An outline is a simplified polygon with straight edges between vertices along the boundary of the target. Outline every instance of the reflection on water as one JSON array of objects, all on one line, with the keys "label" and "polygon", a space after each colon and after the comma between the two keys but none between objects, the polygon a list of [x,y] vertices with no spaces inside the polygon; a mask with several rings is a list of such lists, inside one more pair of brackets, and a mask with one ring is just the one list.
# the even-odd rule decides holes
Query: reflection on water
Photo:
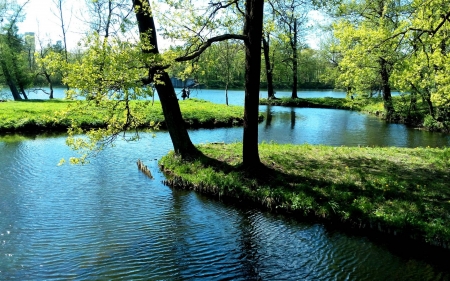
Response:
[{"label": "reflection on water", "polygon": [[357,112],[334,109],[296,108],[273,106],[260,106],[260,110],[266,113],[266,119],[260,127],[260,140],[269,141],[273,140],[279,143],[297,143],[322,144],[326,145],[339,146],[343,145],[348,146],[385,146],[408,147],[440,147],[450,145],[450,136],[445,134],[427,132],[409,128],[402,124],[389,124],[382,121],[375,117]]},{"label": "reflection on water", "polygon": [[[44,136],[9,136],[0,138],[0,280],[95,280],[99,279],[168,280],[440,280],[448,280],[450,276],[448,267],[442,267],[414,255],[401,254],[384,243],[328,229],[321,225],[301,222],[295,219],[240,206],[221,203],[192,192],[173,190],[161,184],[164,177],[158,170],[157,160],[171,149],[169,135],[159,131],[154,138],[144,132],[141,142],[118,142],[115,148],[106,150],[86,166],[57,166],[58,160],[74,155],[65,145],[65,136],[48,137]],[[450,144],[448,136],[411,130],[401,125],[386,124],[368,116],[343,110],[269,107],[261,106],[267,117],[259,127],[260,141],[276,141],[282,143],[304,143],[333,145],[422,146],[441,146]],[[193,130],[189,132],[194,143],[211,142],[231,142],[242,140],[242,128],[223,128],[211,130]],[[137,170],[135,162],[139,158],[148,166],[155,178],[151,180]]]}]

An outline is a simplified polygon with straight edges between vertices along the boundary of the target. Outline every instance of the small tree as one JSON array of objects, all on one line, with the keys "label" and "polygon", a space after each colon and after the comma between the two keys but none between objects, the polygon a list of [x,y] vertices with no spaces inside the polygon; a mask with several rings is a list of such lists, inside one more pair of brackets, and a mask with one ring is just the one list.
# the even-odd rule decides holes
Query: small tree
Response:
[{"label": "small tree", "polygon": [[301,0],[270,0],[269,2],[277,16],[277,20],[283,28],[283,32],[281,35],[284,41],[288,43],[289,47],[288,57],[284,60],[289,63],[292,69],[292,98],[298,98],[297,92],[298,90],[298,62],[299,52],[302,46],[301,42],[302,32],[302,28],[304,28],[307,21],[308,6],[306,2]]}]

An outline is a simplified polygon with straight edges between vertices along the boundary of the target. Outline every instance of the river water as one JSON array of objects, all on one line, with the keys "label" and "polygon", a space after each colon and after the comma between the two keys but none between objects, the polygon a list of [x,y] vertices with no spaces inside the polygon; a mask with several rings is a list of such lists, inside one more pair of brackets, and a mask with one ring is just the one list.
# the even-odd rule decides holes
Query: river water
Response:
[{"label": "river water", "polygon": [[[155,137],[145,133],[139,142],[118,142],[116,147],[104,151],[87,166],[56,166],[60,159],[75,155],[65,145],[65,136],[30,135],[9,135],[0,137],[0,280],[296,280],[450,280],[449,256],[442,257],[442,261],[421,255],[418,247],[413,251],[391,244],[379,239],[341,232],[318,224],[304,222],[285,216],[259,211],[248,207],[225,204],[193,192],[173,190],[161,183],[164,178],[157,167],[157,160],[171,149],[169,135],[164,132],[157,132]],[[306,143],[331,145],[424,146],[449,146],[450,138],[446,135],[434,134],[408,129],[402,125],[386,124],[372,117],[349,111],[324,109],[267,107],[261,106],[261,111],[269,115],[259,127],[260,140],[287,143]],[[208,129],[190,130],[190,135],[195,143],[241,141],[243,128]],[[197,91],[197,97],[211,100],[223,98],[223,91]],[[137,170],[136,159],[140,159],[149,167],[155,179],[151,180]],[[230,103],[241,104],[242,92],[230,93]]]}]

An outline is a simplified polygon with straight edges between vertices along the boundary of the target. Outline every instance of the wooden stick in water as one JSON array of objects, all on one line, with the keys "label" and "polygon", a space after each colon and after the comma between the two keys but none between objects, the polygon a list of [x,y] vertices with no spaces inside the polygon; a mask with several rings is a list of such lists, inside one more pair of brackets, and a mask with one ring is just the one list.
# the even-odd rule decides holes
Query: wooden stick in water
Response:
[{"label": "wooden stick in water", "polygon": [[150,171],[146,165],[144,165],[144,164],[139,158],[137,162],[138,169],[150,178],[153,179],[153,177]]}]

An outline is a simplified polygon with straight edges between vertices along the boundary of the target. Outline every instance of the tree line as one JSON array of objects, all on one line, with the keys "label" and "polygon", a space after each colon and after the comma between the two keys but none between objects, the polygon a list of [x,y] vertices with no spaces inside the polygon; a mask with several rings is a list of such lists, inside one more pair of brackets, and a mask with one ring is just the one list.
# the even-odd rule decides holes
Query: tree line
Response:
[{"label": "tree line", "polygon": [[[25,89],[44,89],[40,86],[47,86],[49,97],[53,97],[53,86],[62,86],[63,72],[61,62],[61,58],[66,62],[79,60],[85,51],[81,46],[75,50],[67,50],[67,43],[68,31],[65,25],[65,13],[64,0],[53,0],[53,5],[55,21],[60,23],[61,41],[53,42],[41,34],[26,35],[19,35],[17,25],[26,15],[23,10],[27,3],[19,6],[15,0],[2,0],[2,10],[9,12],[3,17],[1,38],[14,37],[14,45],[10,41],[4,40],[9,50],[2,49],[2,54],[10,54],[22,61],[5,63],[8,68],[20,67],[16,71],[17,79],[6,79],[8,70],[3,69],[1,81],[3,85],[10,88],[14,99],[26,98]],[[301,13],[302,21],[296,22],[296,29],[302,30],[303,34],[290,34],[288,25],[281,27],[280,22],[276,22],[276,17],[265,23],[265,28],[262,47],[265,54],[265,66],[261,73],[261,88],[290,89],[294,86],[305,89],[320,88],[327,89],[335,87],[333,83],[322,79],[325,68],[331,66],[320,52],[311,48],[305,43],[306,29],[306,13],[311,8],[304,8]],[[244,88],[244,49],[243,42],[238,40],[228,40],[211,45],[194,63],[180,63],[171,67],[169,74],[173,77],[184,79],[188,77],[196,79],[204,88]],[[100,32],[100,27],[107,19],[107,3],[103,1],[94,1],[86,0],[86,9],[91,12],[91,16],[99,18],[97,23],[91,18],[85,22],[89,28],[85,33]],[[167,52],[181,54],[184,50],[182,46],[171,47]],[[19,91],[19,96],[11,88],[10,83],[16,86],[23,85],[23,91]],[[274,13],[275,8],[265,9],[264,14]],[[239,21],[228,16],[230,29],[238,26],[231,27],[231,21]],[[297,69],[293,75],[294,55]],[[296,12],[298,8],[294,7],[292,12]],[[283,13],[278,12],[280,19]],[[267,79],[269,74],[273,79]],[[294,38],[297,43],[292,44]],[[118,3],[116,0],[110,3]]]}]

